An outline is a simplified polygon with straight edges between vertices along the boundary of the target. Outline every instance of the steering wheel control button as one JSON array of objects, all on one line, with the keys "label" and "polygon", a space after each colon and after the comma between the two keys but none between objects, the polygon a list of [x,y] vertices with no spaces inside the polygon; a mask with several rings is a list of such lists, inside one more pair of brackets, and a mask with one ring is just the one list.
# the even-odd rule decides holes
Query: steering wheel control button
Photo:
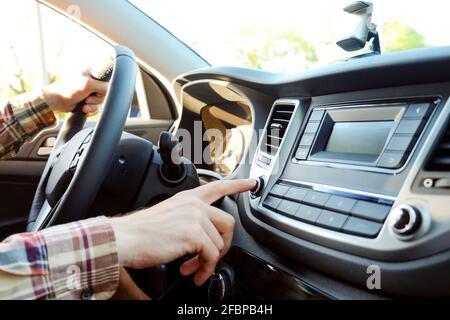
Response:
[{"label": "steering wheel control button", "polygon": [[418,209],[409,205],[401,205],[396,207],[392,213],[390,224],[392,229],[397,235],[404,236],[412,235],[413,233],[417,231],[420,226],[421,222],[421,214]]},{"label": "steering wheel control button", "polygon": [[69,167],[69,169],[70,173],[74,174],[78,165],[80,158],[81,157],[77,154],[76,153]]},{"label": "steering wheel control button", "polygon": [[266,207],[273,210],[276,210],[282,199],[271,196],[267,196],[263,203],[263,205]]},{"label": "steering wheel control button", "polygon": [[301,205],[296,214],[297,218],[313,224],[316,222],[320,215],[321,211],[321,209],[306,205]]},{"label": "steering wheel control button", "polygon": [[413,104],[409,105],[403,117],[403,118],[407,118],[424,119],[428,118],[431,113],[433,108],[432,109],[431,104],[427,103],[420,103],[418,104]]},{"label": "steering wheel control button", "polygon": [[295,157],[298,160],[303,160],[307,159],[307,157],[309,152],[309,148],[301,147],[299,147],[296,152]]},{"label": "steering wheel control button", "polygon": [[316,223],[321,226],[335,230],[339,230],[342,228],[348,217],[349,216],[337,213],[327,210],[322,210],[318,219]]},{"label": "steering wheel control button", "polygon": [[305,203],[314,205],[320,207],[324,207],[324,206],[330,197],[330,195],[325,193],[318,192],[316,191],[310,190],[307,194],[303,200]]},{"label": "steering wheel control button", "polygon": [[287,200],[282,200],[276,209],[280,212],[290,216],[295,216],[298,209],[299,209],[300,205],[299,203],[294,202]]},{"label": "steering wheel control button", "polygon": [[355,204],[356,200],[349,198],[338,196],[332,195],[326,203],[325,206],[328,209],[345,213],[349,213]]},{"label": "steering wheel control button", "polygon": [[258,177],[256,180],[256,184],[255,188],[250,191],[250,194],[252,198],[256,198],[260,196],[264,188],[265,183],[263,177]]},{"label": "steering wheel control button", "polygon": [[289,186],[280,184],[275,184],[272,188],[269,193],[270,195],[274,195],[279,197],[283,197],[289,189]]},{"label": "steering wheel control button", "polygon": [[78,148],[77,154],[81,156],[87,147],[87,146],[86,144],[82,144],[79,149]]},{"label": "steering wheel control button", "polygon": [[391,207],[384,205],[379,204],[365,201],[357,201],[357,202],[351,211],[351,215],[370,220],[377,222],[384,222],[391,208]]},{"label": "steering wheel control button", "polygon": [[290,187],[290,188],[286,193],[284,196],[284,198],[295,201],[301,202],[304,198],[308,192],[309,190],[307,189],[295,187]]},{"label": "steering wheel control button", "polygon": [[90,141],[92,137],[92,133],[90,133],[85,139],[83,142],[83,144],[88,144]]},{"label": "steering wheel control button", "polygon": [[347,221],[342,229],[346,233],[371,238],[375,238],[378,234],[383,224],[373,222],[366,220],[361,219],[354,217],[350,217]]},{"label": "steering wheel control button", "polygon": [[379,167],[393,169],[400,168],[403,164],[407,154],[404,152],[395,152],[387,151],[382,155],[377,165]]}]

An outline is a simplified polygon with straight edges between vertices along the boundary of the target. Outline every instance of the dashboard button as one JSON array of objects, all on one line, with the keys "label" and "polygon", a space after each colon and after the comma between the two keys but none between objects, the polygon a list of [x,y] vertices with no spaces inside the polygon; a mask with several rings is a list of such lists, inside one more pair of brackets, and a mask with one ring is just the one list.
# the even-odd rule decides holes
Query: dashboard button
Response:
[{"label": "dashboard button", "polygon": [[298,210],[296,214],[296,217],[307,222],[311,223],[315,223],[320,215],[321,209],[320,209],[306,205],[301,205]]},{"label": "dashboard button", "polygon": [[258,161],[259,161],[264,164],[266,165],[270,165],[271,161],[271,159],[265,156],[261,155],[258,157]]},{"label": "dashboard button", "polygon": [[289,190],[289,186],[280,184],[275,184],[270,191],[269,194],[274,195],[279,197],[283,197],[288,190]]},{"label": "dashboard button", "polygon": [[353,217],[350,217],[345,224],[343,228],[344,232],[356,235],[368,237],[373,238],[377,236],[381,228],[382,224],[377,223],[357,218]]},{"label": "dashboard button", "polygon": [[263,203],[263,205],[273,210],[276,210],[278,206],[282,199],[270,196],[267,196]]},{"label": "dashboard button", "polygon": [[307,157],[309,152],[309,148],[305,148],[302,147],[298,148],[295,157],[298,160],[305,160]]},{"label": "dashboard button", "polygon": [[412,149],[413,143],[415,139],[414,135],[401,136],[395,135],[391,138],[391,139],[386,149],[388,150],[399,151],[404,151],[408,150],[408,151]]},{"label": "dashboard button", "polygon": [[300,146],[307,146],[307,147],[311,146],[315,136],[314,134],[304,134],[300,142]]},{"label": "dashboard button", "polygon": [[312,121],[319,121],[321,120],[323,116],[325,111],[323,110],[317,110],[312,112],[309,120]]},{"label": "dashboard button", "polygon": [[250,194],[253,199],[257,198],[260,196],[261,196],[263,189],[264,189],[265,181],[263,176],[261,176],[256,179],[257,184],[251,191],[250,189]]},{"label": "dashboard button", "polygon": [[394,169],[396,168],[400,168],[403,164],[406,157],[406,153],[401,151],[397,152],[391,151],[386,151],[388,152],[384,152],[377,164],[378,167]]},{"label": "dashboard button", "polygon": [[431,114],[432,108],[430,103],[419,103],[417,104],[413,104],[409,105],[403,117],[406,118],[411,118],[424,119],[428,117]]},{"label": "dashboard button", "polygon": [[284,213],[288,215],[295,216],[295,215],[297,211],[300,206],[300,204],[290,201],[286,200],[282,200],[278,206],[277,209],[279,212]]},{"label": "dashboard button", "polygon": [[295,187],[290,187],[290,188],[286,193],[284,196],[286,198],[294,201],[301,202],[304,198],[308,192],[309,190],[307,189]]},{"label": "dashboard button", "polygon": [[340,230],[346,221],[348,217],[349,216],[326,210],[322,210],[320,215],[316,223],[318,225],[324,226],[335,230]]},{"label": "dashboard button", "polygon": [[422,128],[425,122],[421,120],[415,120],[403,119],[405,120],[401,120],[397,128],[395,133],[398,134],[417,134]]},{"label": "dashboard button", "polygon": [[317,131],[320,124],[320,122],[309,122],[306,127],[305,129],[305,133],[311,133],[315,134]]},{"label": "dashboard button", "polygon": [[329,198],[325,205],[326,208],[346,213],[349,213],[356,202],[356,200],[349,198],[338,196],[334,196],[334,195]]},{"label": "dashboard button", "polygon": [[331,195],[328,195],[328,194],[310,190],[307,194],[303,200],[303,202],[314,205],[319,207],[323,207]]},{"label": "dashboard button", "polygon": [[390,206],[383,205],[365,201],[357,201],[357,202],[351,211],[351,214],[358,217],[367,219],[372,220],[378,222],[383,222],[386,218],[391,208]]}]

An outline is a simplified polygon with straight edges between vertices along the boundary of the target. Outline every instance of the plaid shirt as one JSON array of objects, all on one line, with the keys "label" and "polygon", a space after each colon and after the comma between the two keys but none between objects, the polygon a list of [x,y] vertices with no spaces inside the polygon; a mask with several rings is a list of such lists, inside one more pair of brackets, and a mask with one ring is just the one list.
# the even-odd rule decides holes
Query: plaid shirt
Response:
[{"label": "plaid shirt", "polygon": [[[114,234],[108,219],[105,216],[54,227],[35,233],[25,233],[14,235],[0,243],[0,299],[106,299],[111,297],[117,289],[119,276],[119,266]],[[29,93],[13,98],[0,112],[0,158],[4,159],[13,156],[24,142],[33,138],[43,129],[56,123],[56,117],[46,104],[41,93]]]}]

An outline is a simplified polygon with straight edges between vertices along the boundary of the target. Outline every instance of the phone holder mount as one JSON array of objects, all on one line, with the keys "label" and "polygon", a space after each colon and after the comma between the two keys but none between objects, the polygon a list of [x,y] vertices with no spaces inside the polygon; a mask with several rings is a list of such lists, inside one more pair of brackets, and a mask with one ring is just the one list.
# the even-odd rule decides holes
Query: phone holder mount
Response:
[{"label": "phone holder mount", "polygon": [[361,17],[352,35],[344,38],[336,42],[337,45],[349,52],[356,51],[362,49],[369,43],[368,52],[351,58],[353,59],[373,55],[377,55],[381,54],[381,50],[379,36],[376,25],[371,22],[372,18],[373,6],[372,2],[360,1],[356,1],[346,6],[343,10],[347,13]]}]

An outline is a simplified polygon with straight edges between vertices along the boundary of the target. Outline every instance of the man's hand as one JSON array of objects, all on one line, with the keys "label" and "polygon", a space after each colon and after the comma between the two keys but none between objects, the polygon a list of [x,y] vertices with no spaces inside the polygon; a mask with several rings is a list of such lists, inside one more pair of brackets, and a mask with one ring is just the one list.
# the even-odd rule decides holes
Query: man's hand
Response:
[{"label": "man's hand", "polygon": [[83,112],[90,116],[97,114],[102,103],[103,103],[108,87],[108,83],[96,80],[91,77],[89,70],[85,70],[79,78],[56,82],[44,88],[43,93],[47,103],[54,113],[69,112],[73,110],[76,104],[86,99],[86,103],[83,107]]},{"label": "man's hand", "polygon": [[224,196],[247,191],[255,187],[257,181],[251,180],[225,180],[215,182],[190,190],[182,192],[155,206],[130,215],[111,219],[116,239],[119,261],[123,266],[131,268],[147,268],[170,262],[191,253],[194,257],[181,265],[180,272],[185,276],[195,273],[194,279],[195,285],[201,285],[211,276],[218,261],[230,248],[234,230],[234,218],[227,213],[210,205]]}]

